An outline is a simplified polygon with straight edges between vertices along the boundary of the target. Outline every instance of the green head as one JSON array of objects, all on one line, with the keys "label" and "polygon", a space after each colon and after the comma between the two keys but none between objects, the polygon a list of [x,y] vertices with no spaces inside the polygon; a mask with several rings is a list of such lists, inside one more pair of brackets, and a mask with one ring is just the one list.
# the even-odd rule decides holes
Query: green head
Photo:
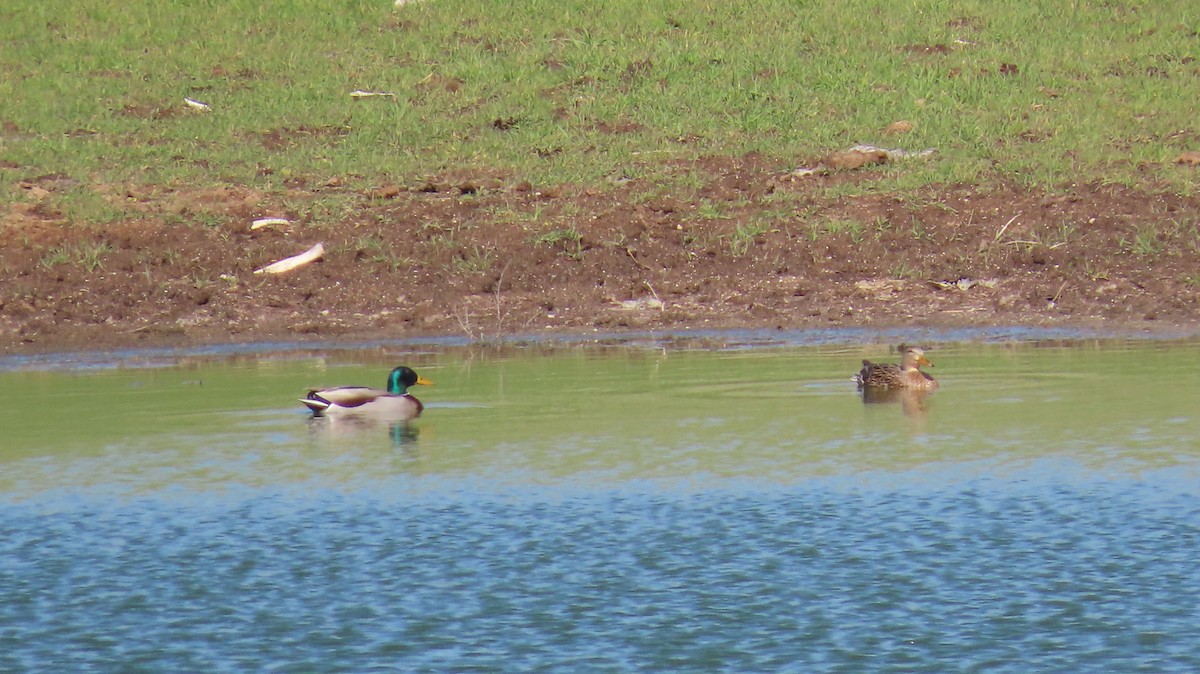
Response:
[{"label": "green head", "polygon": [[407,392],[407,388],[414,385],[428,385],[433,383],[422,377],[418,376],[416,372],[410,368],[405,366],[400,366],[393,369],[389,376],[387,390],[390,394],[397,395],[402,395]]}]

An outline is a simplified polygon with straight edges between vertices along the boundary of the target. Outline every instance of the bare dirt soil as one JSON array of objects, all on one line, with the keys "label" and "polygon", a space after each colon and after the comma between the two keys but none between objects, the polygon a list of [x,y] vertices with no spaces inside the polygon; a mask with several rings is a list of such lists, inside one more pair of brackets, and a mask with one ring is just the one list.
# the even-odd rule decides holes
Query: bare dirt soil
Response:
[{"label": "bare dirt soil", "polygon": [[[637,178],[598,185],[534,185],[496,173],[446,175],[352,193],[337,175],[294,179],[288,194],[267,196],[237,185],[214,189],[98,187],[116,207],[139,215],[101,228],[72,223],[58,197],[74,183],[66,175],[28,176],[20,182],[25,199],[0,207],[0,351],[9,352],[275,340],[404,338],[440,334],[487,339],[510,334],[704,328],[769,328],[1034,325],[1191,332],[1200,325],[1200,198],[1085,184],[1052,196],[1012,187],[945,186],[912,193],[830,198],[829,185],[872,182],[887,166],[803,175],[754,155],[679,163],[671,169],[703,177],[689,197],[664,196]],[[321,243],[324,259],[284,275],[254,274],[265,265]],[[338,194],[353,206],[331,226],[306,223],[306,208]],[[251,231],[251,220],[269,215],[292,221]]]}]

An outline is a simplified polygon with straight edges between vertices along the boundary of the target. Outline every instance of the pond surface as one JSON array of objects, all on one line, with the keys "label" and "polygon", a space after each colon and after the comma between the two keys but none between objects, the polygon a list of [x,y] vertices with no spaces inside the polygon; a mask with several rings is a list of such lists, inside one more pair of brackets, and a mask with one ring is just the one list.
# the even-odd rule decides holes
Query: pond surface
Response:
[{"label": "pond surface", "polygon": [[[1199,671],[1200,654],[1200,343],[1183,341],[941,342],[929,353],[943,387],[926,399],[864,405],[849,379],[863,358],[894,359],[880,345],[748,345],[716,339],[701,346],[677,343],[473,349],[393,345],[324,355],[298,351],[205,355],[124,354],[121,358],[47,362],[0,361],[0,671],[204,672],[538,671],[857,672],[868,671]],[[308,385],[351,383],[380,386],[395,364],[408,364],[436,385],[413,390],[427,405],[424,416],[407,427],[311,422],[296,399]]]}]

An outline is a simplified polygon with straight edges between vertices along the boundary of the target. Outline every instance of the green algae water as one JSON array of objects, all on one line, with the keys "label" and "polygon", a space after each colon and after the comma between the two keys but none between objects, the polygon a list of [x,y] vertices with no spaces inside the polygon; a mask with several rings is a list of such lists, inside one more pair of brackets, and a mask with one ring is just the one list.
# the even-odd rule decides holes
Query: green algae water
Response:
[{"label": "green algae water", "polygon": [[[849,379],[864,358],[888,360],[887,346],[847,344],[751,344],[715,339],[700,345],[670,342],[489,349],[395,345],[323,354],[297,350],[200,356],[140,355],[33,364],[9,360],[0,371],[0,671],[798,671],[1194,671],[1200,668],[1200,569],[1200,342],[1097,340],[938,344],[929,353],[942,388],[925,399],[865,404]],[[396,364],[408,364],[436,385],[412,389],[426,404],[425,415],[407,426],[311,420],[297,400],[307,386],[350,383],[378,386]]]}]

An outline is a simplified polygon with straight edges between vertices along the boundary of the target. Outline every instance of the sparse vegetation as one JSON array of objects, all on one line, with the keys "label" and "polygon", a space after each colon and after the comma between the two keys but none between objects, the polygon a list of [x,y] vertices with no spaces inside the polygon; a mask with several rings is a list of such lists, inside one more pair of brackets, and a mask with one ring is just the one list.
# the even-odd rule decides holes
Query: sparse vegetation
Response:
[{"label": "sparse vegetation", "polygon": [[890,278],[904,280],[915,278],[917,274],[916,270],[906,261],[900,261],[893,266],[889,271]]},{"label": "sparse vegetation", "polygon": [[1133,234],[1132,239],[1122,239],[1121,244],[1122,249],[1139,256],[1153,256],[1162,252],[1163,246],[1159,239],[1159,233],[1156,227],[1152,225],[1147,225],[1138,228]]},{"label": "sparse vegetation", "polygon": [[842,235],[848,236],[852,242],[857,243],[861,242],[864,232],[864,225],[861,221],[853,219],[829,219],[818,224],[818,231],[823,234],[835,236]]},{"label": "sparse vegetation", "polygon": [[81,243],[76,246],[76,255],[79,265],[86,271],[91,273],[102,266],[102,259],[104,255],[112,250],[112,246],[105,241],[100,242],[85,242]]},{"label": "sparse vegetation", "polygon": [[111,245],[105,241],[96,242],[88,241],[82,241],[72,244],[66,244],[49,249],[39,258],[39,263],[45,268],[50,268],[63,264],[74,263],[85,271],[90,273],[101,267],[104,255],[112,250]]},{"label": "sparse vegetation", "polygon": [[577,259],[582,255],[583,248],[582,243],[582,234],[573,226],[552,230],[538,235],[534,240],[534,244],[560,248],[570,257]]},{"label": "sparse vegetation", "polygon": [[491,269],[495,255],[493,251],[477,245],[473,245],[455,258],[451,270],[458,273],[473,274],[481,274]]},{"label": "sparse vegetation", "polygon": [[64,263],[70,262],[71,256],[67,246],[58,246],[49,250],[41,256],[39,261],[42,266],[47,268],[51,268]]},{"label": "sparse vegetation", "polygon": [[765,217],[738,224],[729,239],[729,248],[733,256],[738,257],[747,254],[757,238],[771,230],[771,222]]},{"label": "sparse vegetation", "polygon": [[405,258],[397,254],[392,246],[388,245],[379,235],[366,235],[359,238],[354,247],[356,252],[372,263],[383,265],[390,271],[396,271],[411,262]]}]

